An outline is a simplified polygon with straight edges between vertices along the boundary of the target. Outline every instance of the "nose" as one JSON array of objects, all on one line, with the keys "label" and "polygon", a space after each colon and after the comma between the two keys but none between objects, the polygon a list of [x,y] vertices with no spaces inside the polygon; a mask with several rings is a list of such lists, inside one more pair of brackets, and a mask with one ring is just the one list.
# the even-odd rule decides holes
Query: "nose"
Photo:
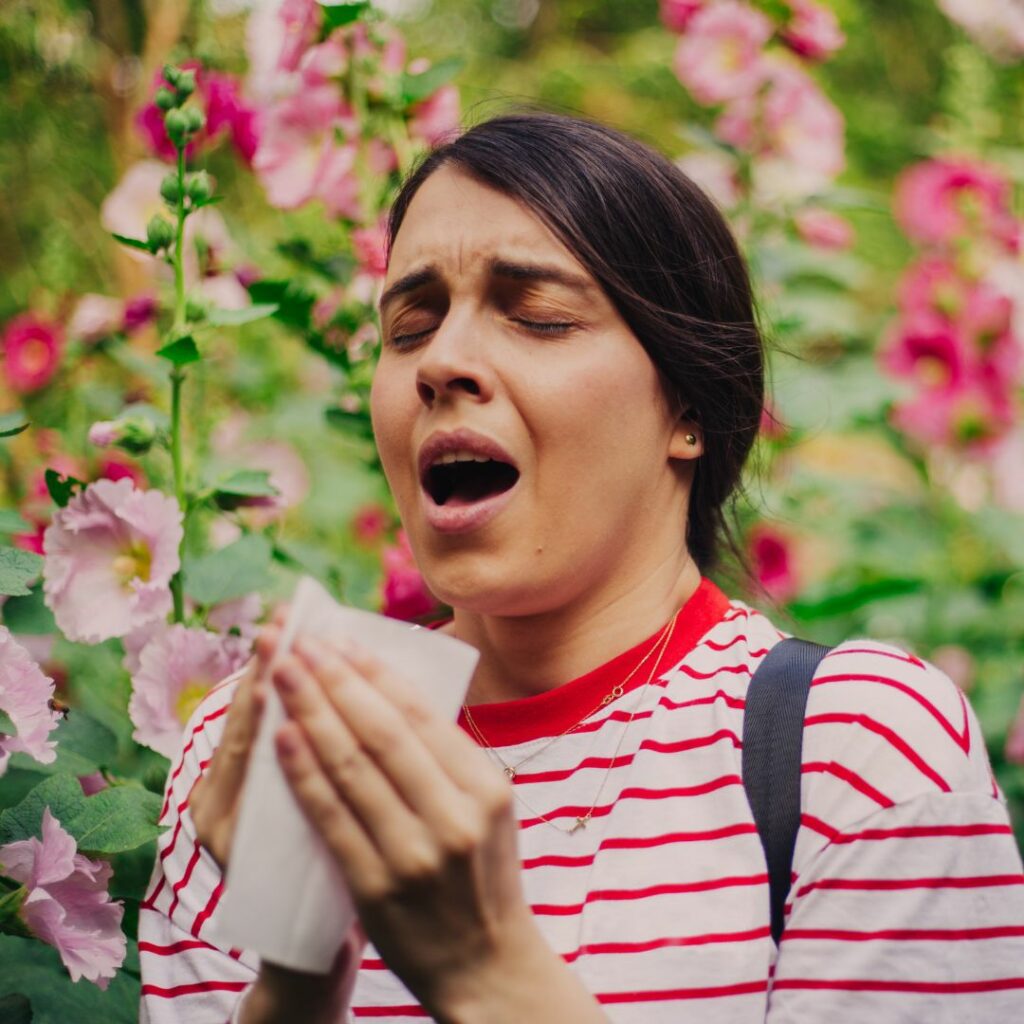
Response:
[{"label": "nose", "polygon": [[462,398],[477,402],[487,402],[494,394],[493,372],[484,360],[482,351],[483,325],[473,323],[470,318],[458,320],[449,315],[435,332],[429,343],[423,349],[417,372],[416,387],[420,399],[428,409],[438,404]]}]

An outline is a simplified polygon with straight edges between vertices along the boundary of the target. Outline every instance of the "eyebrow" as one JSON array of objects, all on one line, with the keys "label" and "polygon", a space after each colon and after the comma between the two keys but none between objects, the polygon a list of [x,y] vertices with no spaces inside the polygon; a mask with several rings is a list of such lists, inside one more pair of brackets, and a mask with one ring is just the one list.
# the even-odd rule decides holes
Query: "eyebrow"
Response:
[{"label": "eyebrow", "polygon": [[[487,265],[491,275],[517,281],[536,283],[553,283],[581,292],[591,292],[594,286],[590,278],[550,264],[516,262],[493,257]],[[440,280],[441,274],[435,265],[429,265],[401,277],[384,291],[379,302],[381,312],[397,298]]]}]

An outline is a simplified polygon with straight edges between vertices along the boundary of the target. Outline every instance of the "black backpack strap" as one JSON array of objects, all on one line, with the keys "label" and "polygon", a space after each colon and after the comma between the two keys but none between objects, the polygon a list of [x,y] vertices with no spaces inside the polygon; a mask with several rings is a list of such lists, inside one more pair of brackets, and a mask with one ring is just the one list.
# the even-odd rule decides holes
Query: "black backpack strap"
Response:
[{"label": "black backpack strap", "polygon": [[743,782],[766,857],[769,880],[772,937],[778,945],[783,929],[785,904],[790,888],[793,856],[800,819],[801,762],[804,718],[810,683],[819,663],[831,648],[794,638],[781,640],[765,657],[751,680],[747,694],[743,730],[742,771]]}]

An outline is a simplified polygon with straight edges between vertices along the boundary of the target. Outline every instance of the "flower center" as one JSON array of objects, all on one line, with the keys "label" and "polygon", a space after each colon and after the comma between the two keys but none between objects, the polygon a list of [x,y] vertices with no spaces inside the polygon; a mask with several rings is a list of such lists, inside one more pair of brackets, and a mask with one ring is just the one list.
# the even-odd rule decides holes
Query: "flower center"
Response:
[{"label": "flower center", "polygon": [[37,373],[45,369],[48,364],[50,356],[50,348],[45,342],[39,339],[30,339],[24,343],[20,353],[20,361],[24,370],[30,373]]},{"label": "flower center", "polygon": [[133,579],[138,578],[145,582],[149,581],[151,569],[151,551],[142,541],[135,541],[119,555],[114,559],[113,568],[116,575],[120,578],[122,585],[127,586]]},{"label": "flower center", "polygon": [[927,355],[919,358],[916,363],[916,368],[920,378],[926,387],[934,388],[943,386],[949,383],[952,377],[952,373],[948,362],[935,355]]},{"label": "flower center", "polygon": [[210,688],[210,683],[195,681],[187,684],[179,693],[175,708],[178,718],[183,725],[187,723],[192,714]]}]

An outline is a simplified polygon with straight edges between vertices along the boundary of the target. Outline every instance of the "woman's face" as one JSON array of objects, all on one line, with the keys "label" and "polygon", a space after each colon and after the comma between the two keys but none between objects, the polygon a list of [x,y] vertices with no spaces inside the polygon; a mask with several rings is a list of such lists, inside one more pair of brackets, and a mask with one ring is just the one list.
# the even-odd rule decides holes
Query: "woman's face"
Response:
[{"label": "woman's face", "polygon": [[393,248],[381,305],[384,344],[372,391],[371,410],[381,460],[420,568],[431,588],[445,602],[478,614],[521,615],[548,613],[581,598],[601,600],[602,591],[622,586],[669,556],[658,545],[681,547],[689,481],[688,462],[700,449],[684,441],[687,430],[670,409],[653,363],[596,282],[550,230],[524,206],[447,165],[428,177],[412,200]]}]

